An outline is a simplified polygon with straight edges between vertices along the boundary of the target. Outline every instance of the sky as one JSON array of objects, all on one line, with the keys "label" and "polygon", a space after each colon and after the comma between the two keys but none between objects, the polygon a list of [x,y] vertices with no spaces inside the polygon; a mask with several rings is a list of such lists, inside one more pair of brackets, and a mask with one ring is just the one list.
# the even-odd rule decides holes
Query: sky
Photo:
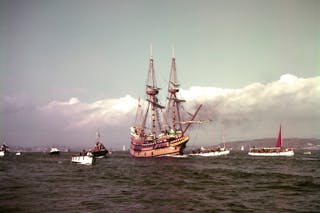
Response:
[{"label": "sky", "polygon": [[[170,71],[171,50],[174,46],[178,77],[182,90],[181,97],[187,100],[186,107],[192,111],[197,104],[204,104],[198,118],[212,120],[212,122],[193,126],[190,132],[191,139],[188,145],[207,145],[220,143],[220,131],[224,125],[226,141],[245,140],[269,137],[276,137],[279,125],[283,123],[284,137],[320,138],[320,0],[214,0],[206,1],[172,0],[168,1],[138,0],[90,0],[0,0],[0,142],[4,141],[8,144],[26,146],[56,146],[85,147],[92,146],[95,138],[95,132],[99,127],[104,144],[115,149],[129,144],[129,128],[134,121],[138,97],[143,98],[150,54],[151,43],[158,86],[166,89]],[[160,97],[164,103],[166,95],[163,89]]]}]

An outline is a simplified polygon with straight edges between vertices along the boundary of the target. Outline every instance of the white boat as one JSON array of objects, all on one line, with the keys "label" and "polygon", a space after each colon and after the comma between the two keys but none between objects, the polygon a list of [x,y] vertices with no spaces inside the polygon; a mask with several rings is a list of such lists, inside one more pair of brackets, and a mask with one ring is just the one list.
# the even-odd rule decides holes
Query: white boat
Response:
[{"label": "white boat", "polygon": [[92,165],[95,161],[95,158],[91,152],[88,152],[84,155],[80,155],[72,156],[71,161],[72,162],[82,164],[88,165]]},{"label": "white boat", "polygon": [[280,148],[274,147],[270,147],[272,148],[251,148],[249,153],[248,154],[252,156],[293,156],[294,154],[294,153],[293,149],[289,148],[285,148],[285,149],[278,147]]},{"label": "white boat", "polygon": [[16,156],[20,156],[21,154],[21,152],[17,152],[16,155]]},{"label": "white boat", "polygon": [[230,152],[230,150],[226,148],[225,140],[224,135],[224,129],[222,129],[222,137],[223,147],[219,147],[207,148],[201,147],[200,150],[196,150],[191,153],[190,155],[193,156],[201,156],[206,157],[217,156],[228,155]]},{"label": "white boat", "polygon": [[241,149],[241,151],[244,151],[244,146],[242,144]]},{"label": "white boat", "polygon": [[305,155],[311,155],[312,154],[311,151],[306,151],[302,153]]},{"label": "white boat", "polygon": [[51,148],[50,153],[50,155],[56,155],[60,154],[60,150],[57,148]]},{"label": "white boat", "polygon": [[209,149],[202,147],[201,147],[199,151],[195,151],[189,155],[194,156],[201,156],[206,157],[217,156],[228,155],[230,152],[231,151],[225,148],[226,147],[221,147]]},{"label": "white boat", "polygon": [[294,154],[294,152],[292,148],[286,148],[282,146],[282,131],[281,124],[280,127],[277,142],[275,147],[267,147],[251,148],[248,154],[252,156],[293,156]]},{"label": "white boat", "polygon": [[5,156],[5,152],[4,151],[0,151],[0,157],[1,157]]}]

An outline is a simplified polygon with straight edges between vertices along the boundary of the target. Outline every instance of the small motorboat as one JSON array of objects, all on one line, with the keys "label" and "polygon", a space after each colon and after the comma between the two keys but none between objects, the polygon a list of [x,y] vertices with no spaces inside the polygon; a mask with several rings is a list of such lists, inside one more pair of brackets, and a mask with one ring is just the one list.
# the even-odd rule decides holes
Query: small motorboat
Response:
[{"label": "small motorboat", "polygon": [[76,155],[72,156],[71,161],[72,162],[86,165],[90,165],[94,164],[95,160],[95,158],[91,152],[89,150],[89,152],[83,154],[83,153],[78,154],[80,155]]}]

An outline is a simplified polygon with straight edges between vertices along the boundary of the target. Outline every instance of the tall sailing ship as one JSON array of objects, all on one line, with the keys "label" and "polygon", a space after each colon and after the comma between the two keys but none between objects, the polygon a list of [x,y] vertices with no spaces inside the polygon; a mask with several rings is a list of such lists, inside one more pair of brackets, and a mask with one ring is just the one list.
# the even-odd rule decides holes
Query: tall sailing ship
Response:
[{"label": "tall sailing ship", "polygon": [[191,120],[183,121],[182,118],[182,103],[186,101],[178,98],[179,88],[179,83],[177,82],[176,65],[176,61],[173,52],[172,54],[172,58],[170,78],[168,88],[168,93],[166,107],[161,105],[158,99],[158,95],[161,88],[157,87],[155,76],[154,63],[151,50],[148,74],[146,85],[146,97],[147,107],[143,110],[139,99],[135,125],[130,128],[130,135],[131,139],[130,154],[135,157],[147,157],[170,156],[182,155],[187,143],[189,140],[189,136],[185,134],[192,123],[198,123],[203,122],[194,120],[202,105],[198,106],[194,114],[189,114]]}]

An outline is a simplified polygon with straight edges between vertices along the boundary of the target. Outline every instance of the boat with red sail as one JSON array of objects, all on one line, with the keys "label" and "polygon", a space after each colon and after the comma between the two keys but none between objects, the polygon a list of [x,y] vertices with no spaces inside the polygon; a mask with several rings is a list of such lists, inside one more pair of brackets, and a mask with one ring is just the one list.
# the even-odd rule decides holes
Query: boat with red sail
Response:
[{"label": "boat with red sail", "polygon": [[292,148],[287,148],[283,147],[282,142],[282,130],[281,123],[280,126],[277,141],[275,147],[266,147],[254,148],[250,148],[250,150],[248,154],[252,156],[293,156],[294,154],[294,152]]},{"label": "boat with red sail", "polygon": [[166,106],[162,106],[158,98],[158,96],[160,89],[156,83],[154,65],[154,61],[151,50],[151,54],[149,62],[148,76],[146,84],[146,107],[143,109],[142,105],[139,98],[135,124],[130,129],[130,137],[131,141],[130,150],[130,154],[134,157],[148,157],[171,156],[183,155],[183,152],[190,137],[186,133],[186,132],[192,123],[199,123],[203,122],[194,120],[202,105],[198,106],[194,114],[188,114],[190,119],[183,121],[182,104],[186,101],[179,98],[179,83],[177,82],[176,65],[176,59],[172,53],[171,69]]}]

